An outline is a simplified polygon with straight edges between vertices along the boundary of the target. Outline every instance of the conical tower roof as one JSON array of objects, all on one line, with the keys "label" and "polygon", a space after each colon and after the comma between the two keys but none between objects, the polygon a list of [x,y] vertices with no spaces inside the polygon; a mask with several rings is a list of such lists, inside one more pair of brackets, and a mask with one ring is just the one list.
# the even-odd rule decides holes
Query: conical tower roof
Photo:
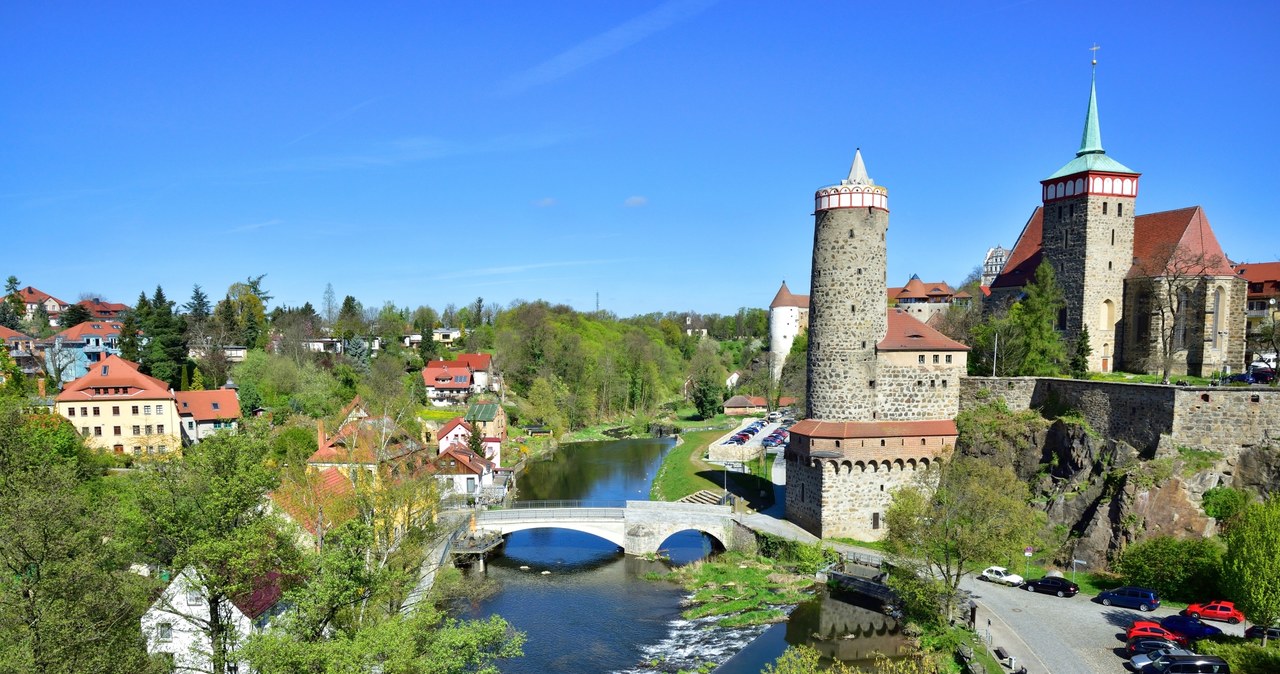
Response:
[{"label": "conical tower roof", "polygon": [[770,309],[792,306],[797,307],[808,307],[808,296],[796,295],[790,291],[784,280],[770,305]]},{"label": "conical tower roof", "polygon": [[1101,142],[1100,126],[1097,108],[1096,81],[1096,67],[1091,82],[1091,87],[1081,145],[1074,159],[1045,180],[1050,180],[1087,171],[1136,174],[1137,173],[1106,155]]},{"label": "conical tower roof", "polygon": [[845,182],[848,184],[863,185],[874,185],[874,181],[869,177],[859,148],[855,150],[855,154],[848,178]]}]

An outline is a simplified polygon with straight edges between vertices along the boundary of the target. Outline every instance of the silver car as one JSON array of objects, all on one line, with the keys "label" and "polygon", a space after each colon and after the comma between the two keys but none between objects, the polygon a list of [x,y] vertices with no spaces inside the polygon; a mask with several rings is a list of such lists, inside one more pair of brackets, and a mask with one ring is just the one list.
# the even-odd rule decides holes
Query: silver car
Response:
[{"label": "silver car", "polygon": [[1172,648],[1168,649],[1159,649],[1147,653],[1134,656],[1130,661],[1133,671],[1138,672],[1144,671],[1144,668],[1161,659],[1172,656],[1189,655],[1194,655],[1194,653],[1188,650],[1180,648]]}]

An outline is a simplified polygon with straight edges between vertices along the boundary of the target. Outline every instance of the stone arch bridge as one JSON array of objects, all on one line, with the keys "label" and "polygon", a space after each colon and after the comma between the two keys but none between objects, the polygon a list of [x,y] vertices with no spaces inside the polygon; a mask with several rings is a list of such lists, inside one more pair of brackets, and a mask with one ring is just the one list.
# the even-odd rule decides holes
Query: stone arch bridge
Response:
[{"label": "stone arch bridge", "polygon": [[677,502],[633,501],[609,503],[567,501],[527,502],[515,508],[479,511],[475,520],[477,528],[500,532],[503,536],[517,531],[540,528],[559,528],[589,533],[614,543],[630,555],[643,555],[656,553],[667,538],[676,533],[688,530],[700,531],[712,537],[727,550],[748,548],[754,545],[754,535],[751,530],[735,521],[730,506],[697,504]]}]

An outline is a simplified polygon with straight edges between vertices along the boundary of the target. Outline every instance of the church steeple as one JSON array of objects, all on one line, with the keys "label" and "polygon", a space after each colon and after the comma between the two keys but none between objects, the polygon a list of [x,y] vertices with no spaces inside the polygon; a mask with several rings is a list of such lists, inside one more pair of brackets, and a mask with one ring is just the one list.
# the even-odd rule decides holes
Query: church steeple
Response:
[{"label": "church steeple", "polygon": [[1096,88],[1096,60],[1091,81],[1091,88],[1084,130],[1080,147],[1076,156],[1095,153],[1106,154],[1101,143],[1099,122],[1097,113]]}]

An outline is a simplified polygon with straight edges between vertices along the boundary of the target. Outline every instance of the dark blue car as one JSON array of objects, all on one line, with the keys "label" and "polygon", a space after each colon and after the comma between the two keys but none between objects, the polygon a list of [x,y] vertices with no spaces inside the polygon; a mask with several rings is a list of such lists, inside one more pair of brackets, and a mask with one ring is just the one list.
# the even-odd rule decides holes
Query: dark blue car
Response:
[{"label": "dark blue car", "polygon": [[1181,615],[1172,615],[1160,621],[1161,626],[1170,631],[1180,635],[1189,640],[1194,640],[1221,635],[1223,630],[1206,624],[1195,618]]}]

